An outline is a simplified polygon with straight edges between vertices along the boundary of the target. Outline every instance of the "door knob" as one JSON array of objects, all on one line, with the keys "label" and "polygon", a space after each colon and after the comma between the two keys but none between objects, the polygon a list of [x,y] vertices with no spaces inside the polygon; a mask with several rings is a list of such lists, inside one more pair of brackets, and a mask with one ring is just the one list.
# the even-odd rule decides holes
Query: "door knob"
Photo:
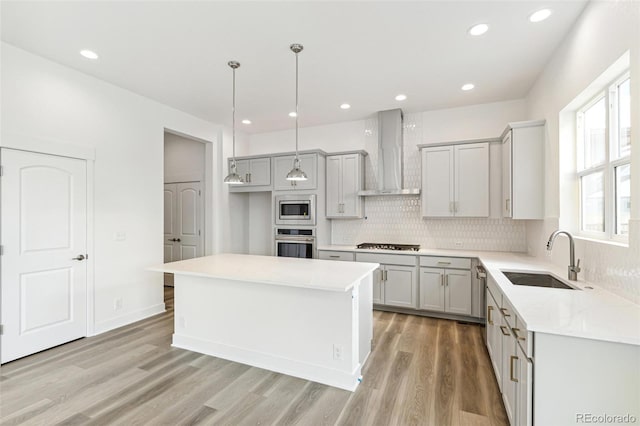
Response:
[{"label": "door knob", "polygon": [[83,261],[85,258],[86,257],[82,254],[78,255],[77,257],[73,258],[72,259],[72,260]]}]

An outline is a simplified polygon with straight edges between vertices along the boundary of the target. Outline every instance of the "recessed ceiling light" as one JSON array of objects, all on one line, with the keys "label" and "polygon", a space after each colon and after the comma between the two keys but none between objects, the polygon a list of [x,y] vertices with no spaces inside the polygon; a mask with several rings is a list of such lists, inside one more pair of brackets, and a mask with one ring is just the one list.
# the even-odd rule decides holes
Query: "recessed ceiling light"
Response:
[{"label": "recessed ceiling light", "polygon": [[340,108],[345,110],[351,108],[351,105],[346,103],[344,103],[340,105]]},{"label": "recessed ceiling light", "polygon": [[537,23],[535,22],[540,22],[548,18],[551,14],[552,13],[550,9],[542,9],[535,12],[529,16],[529,20],[532,22]]},{"label": "recessed ceiling light", "polygon": [[407,99],[407,96],[403,94],[398,94],[395,98],[396,101],[403,101]]},{"label": "recessed ceiling light", "polygon": [[472,26],[468,31],[468,33],[473,36],[479,36],[487,32],[489,28],[490,27],[486,24],[483,23]]},{"label": "recessed ceiling light", "polygon": [[243,119],[242,122],[243,124],[248,125],[252,123],[251,121],[247,119]]},{"label": "recessed ceiling light", "polygon": [[461,90],[466,91],[468,91],[474,89],[475,85],[471,83],[466,83],[468,84],[464,84],[461,88]]},{"label": "recessed ceiling light", "polygon": [[80,54],[84,57],[88,59],[92,59],[93,60],[98,59],[98,54],[91,50],[85,49],[80,51]]},{"label": "recessed ceiling light", "polygon": [[297,116],[296,112],[291,112],[287,115],[289,115],[289,117],[295,117]]}]

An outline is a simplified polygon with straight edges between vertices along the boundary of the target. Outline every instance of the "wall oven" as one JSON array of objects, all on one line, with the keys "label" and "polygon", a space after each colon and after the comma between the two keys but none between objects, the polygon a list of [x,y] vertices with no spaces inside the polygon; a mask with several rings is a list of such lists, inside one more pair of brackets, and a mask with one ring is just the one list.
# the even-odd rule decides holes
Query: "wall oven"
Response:
[{"label": "wall oven", "polygon": [[280,195],[275,197],[275,205],[276,209],[275,216],[275,225],[303,225],[312,226],[316,225],[316,198],[315,194],[309,194],[307,195]]},{"label": "wall oven", "polygon": [[316,249],[315,229],[288,229],[277,228],[275,236],[275,255],[279,257],[309,258],[310,259],[315,257]]}]

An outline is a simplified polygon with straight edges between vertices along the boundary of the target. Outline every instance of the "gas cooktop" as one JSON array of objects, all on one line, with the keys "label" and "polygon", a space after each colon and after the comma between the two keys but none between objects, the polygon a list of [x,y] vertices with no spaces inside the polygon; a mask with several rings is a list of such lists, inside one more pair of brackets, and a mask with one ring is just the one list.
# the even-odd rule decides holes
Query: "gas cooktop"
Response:
[{"label": "gas cooktop", "polygon": [[386,250],[409,251],[419,251],[420,247],[419,245],[400,244],[378,243],[362,243],[357,245],[357,249],[367,249]]}]

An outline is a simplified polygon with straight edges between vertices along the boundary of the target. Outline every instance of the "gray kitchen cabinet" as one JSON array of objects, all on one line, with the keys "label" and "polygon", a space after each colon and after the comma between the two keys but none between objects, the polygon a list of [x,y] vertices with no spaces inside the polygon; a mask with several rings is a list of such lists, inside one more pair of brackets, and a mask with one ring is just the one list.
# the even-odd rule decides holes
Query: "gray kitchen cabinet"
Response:
[{"label": "gray kitchen cabinet", "polygon": [[365,253],[356,253],[356,261],[365,262],[380,263],[379,273],[374,275],[374,304],[378,305],[387,306],[416,309],[418,305],[417,294],[418,287],[417,266],[417,256],[389,254]]},{"label": "gray kitchen cabinet", "polygon": [[472,299],[473,279],[470,271],[472,262],[470,258],[426,256],[420,256],[420,309],[468,316],[472,316]]},{"label": "gray kitchen cabinet", "polygon": [[318,153],[309,153],[307,154],[299,154],[300,165],[301,169],[305,172],[308,178],[306,181],[292,181],[286,180],[286,176],[293,167],[295,155],[278,156],[273,158],[274,164],[274,191],[289,190],[311,190],[317,188]]},{"label": "gray kitchen cabinet", "polygon": [[449,145],[441,145],[432,147],[421,145],[422,167],[422,184],[421,209],[423,217],[489,217],[489,142],[471,143]]},{"label": "gray kitchen cabinet", "polygon": [[347,153],[349,154],[331,155],[326,158],[326,214],[327,218],[335,219],[348,218],[362,218],[364,210],[364,202],[363,197],[358,196],[358,191],[362,190],[364,185],[364,162],[362,153]]},{"label": "gray kitchen cabinet", "polygon": [[545,121],[527,121],[523,122],[510,123],[503,134],[502,151],[502,216],[515,219],[544,219],[544,169]]},{"label": "gray kitchen cabinet", "polygon": [[[237,158],[236,161],[237,174],[246,182],[242,185],[229,185],[229,192],[245,192],[267,190],[271,190],[271,157],[260,157],[258,158]],[[228,164],[231,165],[232,159],[229,159]]]},{"label": "gray kitchen cabinet", "polygon": [[466,315],[471,315],[471,301],[472,281],[471,272],[467,270],[442,269],[427,267],[420,267],[420,309],[444,312],[448,313]]}]

